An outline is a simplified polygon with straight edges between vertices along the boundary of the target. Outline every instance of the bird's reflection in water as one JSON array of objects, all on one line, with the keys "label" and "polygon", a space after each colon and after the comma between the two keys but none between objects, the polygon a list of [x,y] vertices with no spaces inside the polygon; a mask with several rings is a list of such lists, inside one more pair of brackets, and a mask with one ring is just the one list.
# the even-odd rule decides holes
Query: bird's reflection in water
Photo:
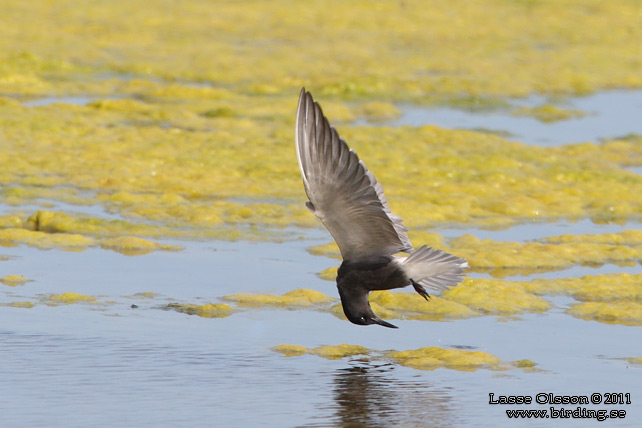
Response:
[{"label": "bird's reflection in water", "polygon": [[358,365],[336,371],[333,380],[333,394],[336,407],[334,416],[328,425],[344,428],[371,427],[446,427],[454,425],[456,417],[449,402],[451,398],[447,391],[436,389],[429,384],[419,381],[399,380],[395,372],[396,367],[392,365],[376,365],[366,362],[359,362]]}]

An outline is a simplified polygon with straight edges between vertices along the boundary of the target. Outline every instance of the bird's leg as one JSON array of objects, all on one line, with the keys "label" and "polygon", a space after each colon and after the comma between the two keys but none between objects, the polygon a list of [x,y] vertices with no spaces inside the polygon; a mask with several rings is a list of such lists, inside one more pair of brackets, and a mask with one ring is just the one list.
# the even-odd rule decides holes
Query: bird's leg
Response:
[{"label": "bird's leg", "polygon": [[427,292],[423,286],[416,282],[412,279],[410,279],[412,285],[417,293],[421,295],[422,297],[428,301],[430,298],[430,296]]}]

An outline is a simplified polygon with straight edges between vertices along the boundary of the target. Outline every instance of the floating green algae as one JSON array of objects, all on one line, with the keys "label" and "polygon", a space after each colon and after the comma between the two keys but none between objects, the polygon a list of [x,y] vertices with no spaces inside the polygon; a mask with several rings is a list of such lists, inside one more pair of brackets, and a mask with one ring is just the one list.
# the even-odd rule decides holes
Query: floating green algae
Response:
[{"label": "floating green algae", "polygon": [[336,299],[314,290],[306,289],[298,289],[286,293],[282,295],[273,295],[259,294],[241,293],[223,296],[222,299],[233,302],[240,306],[274,306],[295,308],[300,307],[309,307],[315,305],[320,305],[329,303],[335,301]]},{"label": "floating green algae", "polygon": [[340,259],[341,257],[340,251],[336,243],[337,242],[332,241],[325,244],[317,245],[309,247],[308,250],[311,254],[315,255],[331,257]]},{"label": "floating green algae", "polygon": [[[480,315],[480,313],[462,304],[435,296],[431,296],[430,300],[427,301],[415,293],[382,291],[373,291],[370,296],[370,302],[376,313],[386,318],[397,319],[409,319],[416,320],[437,321],[447,319],[458,319],[471,317]],[[339,307],[335,312],[339,312]]]},{"label": "floating green algae", "polygon": [[116,238],[106,239],[101,241],[101,247],[105,249],[110,249],[126,255],[139,255],[146,254],[155,250],[176,251],[181,250],[183,247],[176,245],[165,245],[137,237],[127,236],[122,236]]},{"label": "floating green algae", "polygon": [[561,108],[548,104],[547,104],[536,107],[523,107],[515,109],[511,112],[512,115],[517,116],[531,116],[542,122],[548,123],[582,117],[588,114],[580,110],[566,109]]},{"label": "floating green algae", "polygon": [[10,286],[14,287],[23,285],[29,281],[31,281],[30,280],[22,275],[7,275],[3,277],[0,277],[0,283]]},{"label": "floating green algae", "polygon": [[370,352],[366,347],[356,345],[340,344],[342,345],[329,345],[321,346],[308,350],[308,353],[314,354],[323,358],[332,360],[359,355],[366,355]]},{"label": "floating green algae", "polygon": [[73,292],[66,292],[59,294],[53,294],[45,297],[45,302],[50,305],[63,304],[86,303],[97,303],[97,299],[93,296],[85,295]]},{"label": "floating green algae", "polygon": [[609,324],[617,324],[637,326],[642,325],[642,305],[639,301],[627,300],[621,300],[606,302],[600,301],[592,302],[587,302],[572,306],[567,312],[576,317],[586,320],[593,320]]},{"label": "floating green algae", "polygon": [[23,308],[29,309],[34,307],[36,305],[32,302],[28,301],[16,301],[18,302],[4,303],[0,303],[0,306],[6,307]]},{"label": "floating green algae", "polygon": [[139,292],[130,297],[134,298],[143,299],[152,299],[158,296],[158,293],[154,292]]},{"label": "floating green algae", "polygon": [[95,244],[95,240],[89,237],[77,234],[68,234],[64,233],[54,234],[23,229],[0,229],[0,245],[13,245],[24,244],[42,249],[58,248],[70,251],[81,251]]},{"label": "floating green algae", "polygon": [[518,360],[511,363],[514,366],[519,368],[528,369],[534,369],[537,364],[533,361],[524,359],[525,360]]},{"label": "floating green algae", "polygon": [[[122,231],[131,225],[120,224],[119,235],[165,236],[164,231],[192,238],[205,229],[209,236],[231,239],[271,236],[265,229],[318,224],[303,205],[303,193],[291,142],[297,91],[304,84],[315,93],[333,123],[383,184],[393,209],[412,229],[439,224],[466,223],[479,226],[508,226],[517,222],[589,217],[597,222],[620,222],[642,218],[639,197],[642,178],[622,168],[642,164],[639,135],[596,144],[579,144],[550,149],[515,144],[487,133],[436,128],[341,126],[358,118],[384,120],[398,116],[397,101],[421,103],[440,102],[462,107],[502,105],[502,97],[533,94],[580,94],[608,88],[642,87],[637,56],[635,5],[568,1],[562,5],[483,1],[465,6],[436,0],[426,3],[383,1],[373,8],[368,2],[303,5],[283,0],[249,10],[241,5],[185,1],[177,14],[165,12],[175,7],[158,0],[165,7],[149,8],[119,1],[100,4],[86,1],[56,3],[55,14],[65,26],[49,20],[53,5],[27,11],[21,2],[10,1],[2,8],[8,24],[0,29],[0,104],[0,126],[4,143],[0,159],[0,203],[18,206],[55,201],[81,205],[99,205],[137,225],[154,225],[156,231]],[[40,96],[49,97],[73,95],[80,101],[28,107],[20,102]],[[301,15],[321,25],[301,25]],[[338,60],[333,51],[340,44],[344,57]],[[546,74],[532,64],[547,64]],[[416,55],[426,48],[431,55]]]},{"label": "floating green algae", "polygon": [[280,353],[287,357],[298,356],[308,353],[308,349],[302,346],[298,345],[294,345],[282,344],[283,345],[278,345],[272,348],[273,351]]},{"label": "floating green algae", "polygon": [[118,220],[108,220],[92,217],[75,217],[62,212],[39,210],[25,220],[21,216],[13,215],[0,217],[8,226],[0,229],[0,244],[9,245],[25,244],[43,249],[58,248],[73,250],[81,250],[99,244],[102,248],[116,251],[128,255],[134,255],[145,254],[155,250],[176,251],[181,250],[182,246],[161,244],[134,236],[118,236],[127,232],[140,232],[144,234],[156,235],[164,232],[168,232],[167,228],[144,225],[140,225]]},{"label": "floating green algae", "polygon": [[622,300],[642,300],[642,274],[617,273],[615,274],[589,275],[577,278],[537,279],[522,283],[527,290],[538,295],[546,295],[563,294],[571,296],[576,300],[585,301],[597,301],[606,302]]},{"label": "floating green algae", "polygon": [[15,224],[14,227],[19,227],[31,230],[52,233],[69,233],[82,234],[97,237],[113,237],[114,235],[133,234],[140,234],[148,236],[156,236],[169,232],[163,228],[145,224],[141,224],[120,220],[108,220],[96,217],[70,215],[64,212],[47,210],[39,210],[20,223],[14,220]]},{"label": "floating green algae", "polygon": [[389,352],[387,356],[402,365],[422,370],[433,370],[439,368],[444,368],[462,371],[474,371],[480,368],[492,368],[498,366],[501,360],[493,355],[485,352],[454,349],[449,349],[438,347],[427,347],[409,351]]},{"label": "floating green algae", "polygon": [[278,345],[272,348],[273,351],[280,353],[287,357],[298,356],[306,354],[313,354],[326,359],[333,360],[359,355],[366,355],[370,353],[370,350],[362,346],[343,344],[338,345],[325,345],[310,349],[299,345]]},{"label": "floating green algae", "polygon": [[329,268],[322,270],[324,271],[319,272],[318,276],[322,279],[329,281],[334,281],[336,280],[338,268],[336,267],[331,267],[333,268]]},{"label": "floating green algae", "polygon": [[[354,98],[370,96],[420,100],[428,92],[455,99],[483,99],[483,95],[527,95],[534,92],[583,93],[605,88],[640,87],[637,2],[568,1],[563,3],[478,1],[470,4],[440,0],[399,2],[390,0],[373,4],[368,1],[307,3],[285,0],[255,5],[250,9],[234,2],[214,4],[200,0],[181,1],[180,7],[164,0],[155,1],[155,7],[118,0],[106,3],[67,0],[33,9],[18,1],[5,2],[5,24],[0,31],[0,91],[4,93],[38,94],[75,89],[96,94],[111,89],[109,78],[72,84],[68,75],[107,74],[148,75],[175,81],[212,81],[250,93],[276,95],[307,82],[319,86],[323,94]],[[336,46],[341,46],[341,55],[336,55]]]},{"label": "floating green algae", "polygon": [[502,269],[509,269],[506,273],[519,269],[526,271],[549,270],[565,268],[578,264],[587,265],[599,265],[607,263],[634,263],[642,259],[642,243],[639,231],[627,231],[616,234],[600,234],[551,237],[536,241],[522,243],[514,242],[496,241],[489,239],[481,240],[473,235],[467,234],[450,241],[450,250],[459,256],[466,258],[473,270],[488,271],[497,275],[503,275]]},{"label": "floating green algae", "polygon": [[[64,219],[41,218],[53,230],[71,227],[93,233],[119,229],[121,234],[156,236],[170,233],[195,236],[194,230],[217,230],[221,238],[260,235],[260,229],[319,225],[303,204],[303,193],[292,145],[292,119],[295,102],[294,98],[275,102],[271,122],[253,117],[228,118],[212,128],[200,114],[186,114],[184,124],[139,126],[130,123],[130,112],[96,110],[93,106],[45,106],[41,108],[19,108],[18,113],[0,104],[0,120],[11,121],[5,131],[7,146],[0,155],[0,183],[7,184],[0,193],[0,202],[17,205],[52,199],[75,204],[99,204],[125,218],[127,222],[81,221],[66,225]],[[484,226],[512,225],[516,222],[590,217],[596,221],[619,221],[642,218],[642,202],[636,196],[642,187],[642,177],[623,169],[624,165],[642,164],[642,147],[631,139],[556,148],[542,148],[510,143],[500,137],[468,131],[446,130],[431,126],[390,128],[355,127],[340,130],[383,185],[393,210],[412,228],[455,222]],[[181,120],[174,103],[151,107],[167,111],[162,114]],[[61,126],[74,128],[73,138],[50,132]],[[20,141],[25,132],[33,142],[28,152]],[[182,105],[183,109],[201,109],[201,105]],[[243,227],[258,226],[245,234]],[[404,143],[404,152],[397,150]]]},{"label": "floating green algae", "polygon": [[365,356],[368,360],[381,361],[392,361],[401,365],[420,370],[434,370],[440,368],[462,371],[474,371],[478,369],[507,370],[513,367],[529,371],[536,370],[536,363],[530,360],[523,360],[507,363],[502,362],[499,358],[486,352],[444,348],[438,347],[427,347],[413,350],[401,351],[378,351],[369,349],[362,346],[345,344],[337,345],[325,345],[314,348],[308,348],[299,345],[284,344],[273,346],[272,350],[287,357],[293,357],[308,354],[316,355],[331,360],[357,356]]},{"label": "floating green algae", "polygon": [[[374,312],[379,316],[386,319],[404,319],[428,321],[438,321],[460,319],[488,315],[514,315],[529,312],[545,312],[552,306],[549,302],[527,291],[521,283],[514,281],[505,281],[478,279],[466,279],[456,287],[443,293],[441,298],[433,295],[428,302],[415,293],[376,291],[371,293],[370,304]],[[331,309],[332,313],[340,318],[345,319],[341,304],[336,304]]]},{"label": "floating green algae", "polygon": [[486,279],[466,279],[456,287],[445,291],[442,295],[445,298],[467,306],[486,314],[509,315],[525,312],[543,312],[549,310],[551,303],[529,292],[523,285],[516,281],[502,281]]},{"label": "floating green algae", "polygon": [[[642,274],[621,274],[588,275],[578,278],[535,279],[524,281],[478,278],[467,278],[458,285],[427,301],[414,292],[390,291],[374,291],[370,293],[369,301],[374,313],[385,319],[401,319],[431,321],[455,320],[486,315],[509,316],[531,313],[546,312],[551,308],[552,304],[542,297],[549,295],[567,295],[581,302],[603,303],[604,307],[600,306],[600,311],[607,307],[609,303],[634,302],[642,300]],[[345,319],[342,306],[335,298],[313,290],[298,289],[281,295],[273,295],[242,293],[221,298],[245,307],[267,307],[304,308],[330,312],[341,319]],[[635,311],[638,306],[632,305],[633,315],[623,316],[620,309],[615,309],[620,315],[611,319],[614,324],[623,319],[623,324],[630,324],[636,318]],[[567,312],[572,315],[578,315],[582,309],[574,309]]]},{"label": "floating green algae", "polygon": [[201,305],[191,304],[172,303],[167,305],[167,309],[172,309],[179,312],[191,315],[196,315],[205,318],[224,318],[229,316],[233,313],[234,309],[230,306],[226,304],[214,303],[209,303]]},{"label": "floating green algae", "polygon": [[544,238],[542,240],[543,242],[560,244],[577,243],[592,243],[615,244],[634,246],[638,245],[642,245],[642,230],[626,230],[621,232],[615,233],[591,234],[567,234]]},{"label": "floating green algae", "polygon": [[[450,252],[467,260],[472,271],[488,272],[498,277],[519,273],[524,274],[543,271],[558,270],[575,265],[601,265],[606,263],[633,264],[642,259],[642,232],[638,230],[628,230],[616,233],[552,236],[535,241],[523,242],[497,241],[490,239],[480,239],[470,233],[450,240],[447,245],[442,239],[435,238],[433,233],[421,233],[411,230],[410,235],[415,242],[427,243],[436,248]],[[340,254],[334,242],[309,248],[309,253],[339,258]],[[328,268],[319,274],[322,279],[333,280],[336,276],[336,268]]]}]

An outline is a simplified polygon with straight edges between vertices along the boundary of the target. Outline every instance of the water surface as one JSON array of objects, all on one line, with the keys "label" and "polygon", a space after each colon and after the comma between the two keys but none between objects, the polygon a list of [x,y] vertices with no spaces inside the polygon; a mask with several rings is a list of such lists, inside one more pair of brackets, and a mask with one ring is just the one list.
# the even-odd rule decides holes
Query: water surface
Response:
[{"label": "water surface", "polygon": [[[319,279],[317,273],[338,263],[335,259],[310,255],[305,249],[329,241],[329,234],[320,229],[295,232],[303,238],[282,242],[170,241],[186,248],[179,252],[157,252],[133,257],[93,247],[79,253],[24,247],[0,247],[0,255],[11,256],[0,264],[2,274],[21,274],[33,281],[18,287],[0,286],[0,303],[32,301],[37,305],[31,309],[0,307],[0,413],[4,427],[101,426],[140,427],[179,426],[343,427],[494,426],[593,426],[601,423],[590,420],[551,419],[507,422],[506,406],[488,404],[488,393],[530,395],[547,392],[563,395],[588,395],[607,392],[631,393],[633,405],[586,407],[626,409],[626,419],[604,421],[600,426],[638,426],[642,418],[642,366],[629,363],[624,358],[642,356],[639,327],[580,320],[564,313],[574,301],[571,297],[546,296],[555,306],[545,313],[505,317],[490,316],[447,322],[398,320],[399,330],[352,325],[324,311],[261,308],[240,310],[225,318],[202,318],[164,309],[168,303],[218,303],[220,296],[238,292],[280,294],[303,286],[336,296],[335,284]],[[569,101],[570,107],[594,111],[596,115],[551,125],[499,114],[467,113],[446,109],[430,110],[430,121],[441,126],[494,128],[509,131],[525,143],[549,145],[603,138],[642,131],[639,127],[640,92],[614,92]],[[401,366],[386,358],[385,351],[415,349],[428,346],[486,351],[508,362],[527,358],[537,363],[537,371],[520,370],[466,372],[443,369],[423,371]],[[641,226],[637,223],[596,225],[588,220],[525,224],[498,231],[456,228],[436,230],[449,239],[470,232],[482,238],[522,242],[565,233],[612,233]],[[270,350],[277,344],[296,344],[311,347],[346,343],[371,348],[371,355],[331,361],[312,355],[287,358]],[[537,274],[545,277],[578,276],[609,272],[640,273],[640,265],[630,266],[574,267],[565,271]],[[69,291],[95,296],[100,303],[51,306],[40,303],[47,295]],[[100,207],[73,207],[60,204],[56,207],[108,217]],[[397,124],[418,124],[418,109],[407,111]],[[522,408],[543,409],[548,406],[533,405]]]}]

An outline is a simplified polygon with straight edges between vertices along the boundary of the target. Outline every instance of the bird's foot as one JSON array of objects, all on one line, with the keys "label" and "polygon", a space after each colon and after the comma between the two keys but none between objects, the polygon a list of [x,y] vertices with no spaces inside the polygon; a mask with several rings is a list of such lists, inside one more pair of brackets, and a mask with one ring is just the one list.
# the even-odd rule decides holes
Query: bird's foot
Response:
[{"label": "bird's foot", "polygon": [[411,283],[417,293],[421,295],[424,299],[428,301],[430,299],[430,295],[427,292],[423,286],[411,279]]}]

